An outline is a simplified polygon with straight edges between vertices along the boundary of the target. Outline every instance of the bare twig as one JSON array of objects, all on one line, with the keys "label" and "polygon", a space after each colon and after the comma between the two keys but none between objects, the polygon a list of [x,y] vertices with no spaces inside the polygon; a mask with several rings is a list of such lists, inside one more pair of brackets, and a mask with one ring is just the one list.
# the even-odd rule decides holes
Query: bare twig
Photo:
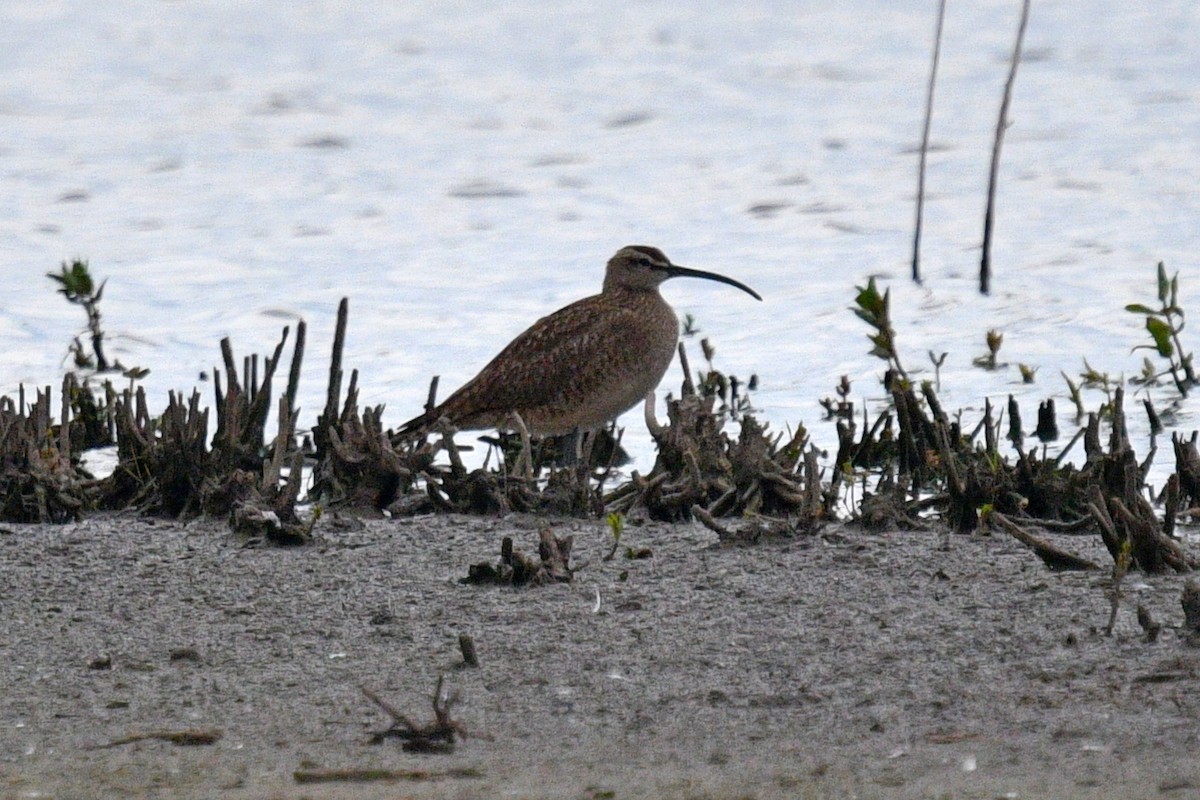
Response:
[{"label": "bare twig", "polygon": [[991,249],[993,229],[995,198],[998,175],[1000,154],[1005,131],[1008,124],[1008,115],[1016,72],[1020,60],[1022,45],[1030,8],[1030,0],[1024,0],[1009,71],[1004,90],[993,147],[986,204],[980,273],[980,292],[987,295],[990,291],[991,263]]},{"label": "bare twig", "polygon": [[200,746],[213,744],[222,737],[222,731],[214,729],[187,729],[178,731],[155,731],[131,735],[103,744],[93,746],[88,749],[107,749],[148,740],[158,740],[165,741],[178,746]]},{"label": "bare twig", "polygon": [[912,280],[917,283],[921,283],[920,266],[920,247],[923,224],[923,212],[925,193],[926,164],[929,141],[936,78],[940,56],[940,51],[946,2],[940,0],[937,19],[931,69],[928,86],[922,137],[919,158],[918,181],[912,263]]},{"label": "bare twig", "polygon": [[440,770],[394,769],[370,768],[322,769],[300,769],[293,772],[293,778],[297,784],[308,784],[342,782],[363,783],[371,782],[430,781],[445,778],[479,778],[482,773],[474,767]]},{"label": "bare twig", "polygon": [[1007,532],[1023,544],[1030,548],[1051,570],[1090,570],[1099,569],[1098,564],[1058,548],[1033,535],[999,512],[993,511],[989,516]]}]

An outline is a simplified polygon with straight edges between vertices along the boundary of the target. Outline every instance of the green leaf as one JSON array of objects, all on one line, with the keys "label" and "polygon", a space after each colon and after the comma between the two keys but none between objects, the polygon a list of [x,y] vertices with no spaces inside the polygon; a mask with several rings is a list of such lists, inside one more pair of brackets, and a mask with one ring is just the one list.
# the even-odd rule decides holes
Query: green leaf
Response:
[{"label": "green leaf", "polygon": [[864,311],[876,316],[885,315],[887,310],[887,295],[880,295],[877,289],[874,277],[870,278],[866,287],[857,287],[859,291],[854,302]]},{"label": "green leaf", "polygon": [[1150,315],[1157,315],[1159,312],[1143,304],[1133,304],[1125,305],[1125,310],[1134,313]]},{"label": "green leaf", "polygon": [[855,308],[854,311],[855,315],[873,327],[879,327],[878,322],[878,317],[875,313],[859,308]]},{"label": "green leaf", "polygon": [[625,520],[624,516],[617,512],[610,512],[607,517],[607,522],[614,537],[615,541],[619,542],[623,531]]},{"label": "green leaf", "polygon": [[1157,267],[1158,296],[1160,301],[1165,304],[1167,303],[1170,289],[1169,282],[1166,275],[1164,262],[1160,261]]},{"label": "green leaf", "polygon": [[1173,354],[1173,346],[1170,339],[1171,329],[1167,323],[1156,317],[1148,317],[1146,320],[1146,328],[1154,340],[1156,348],[1160,356],[1170,358]]}]

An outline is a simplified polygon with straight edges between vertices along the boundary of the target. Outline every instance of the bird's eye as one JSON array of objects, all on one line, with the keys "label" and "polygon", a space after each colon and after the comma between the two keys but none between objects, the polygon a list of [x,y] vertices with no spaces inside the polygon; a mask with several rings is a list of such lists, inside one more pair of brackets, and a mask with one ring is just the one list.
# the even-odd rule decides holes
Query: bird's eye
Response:
[{"label": "bird's eye", "polygon": [[651,266],[651,260],[647,257],[643,256],[638,259],[638,264],[643,267],[647,267],[647,268]]}]

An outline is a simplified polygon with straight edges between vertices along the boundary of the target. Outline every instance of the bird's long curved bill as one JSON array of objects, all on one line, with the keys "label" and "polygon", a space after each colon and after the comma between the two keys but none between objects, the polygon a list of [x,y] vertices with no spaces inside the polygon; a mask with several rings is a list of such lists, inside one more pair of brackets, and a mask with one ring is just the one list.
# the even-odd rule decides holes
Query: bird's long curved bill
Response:
[{"label": "bird's long curved bill", "polygon": [[719,274],[675,265],[671,265],[666,271],[670,277],[690,277],[706,279],[724,283],[740,289],[761,301],[762,297],[755,291],[746,285],[738,281]]}]

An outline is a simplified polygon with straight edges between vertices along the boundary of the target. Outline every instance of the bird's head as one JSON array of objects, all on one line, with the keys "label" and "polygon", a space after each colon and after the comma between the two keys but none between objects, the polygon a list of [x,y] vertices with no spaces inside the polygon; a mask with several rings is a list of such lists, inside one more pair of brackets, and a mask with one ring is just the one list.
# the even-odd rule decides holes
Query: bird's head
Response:
[{"label": "bird's head", "polygon": [[736,280],[715,273],[674,265],[665,254],[657,248],[643,245],[632,245],[621,248],[608,262],[603,287],[605,292],[619,289],[639,291],[652,291],[667,279],[675,277],[695,277],[721,282],[741,289],[757,299],[762,299],[758,293]]}]

